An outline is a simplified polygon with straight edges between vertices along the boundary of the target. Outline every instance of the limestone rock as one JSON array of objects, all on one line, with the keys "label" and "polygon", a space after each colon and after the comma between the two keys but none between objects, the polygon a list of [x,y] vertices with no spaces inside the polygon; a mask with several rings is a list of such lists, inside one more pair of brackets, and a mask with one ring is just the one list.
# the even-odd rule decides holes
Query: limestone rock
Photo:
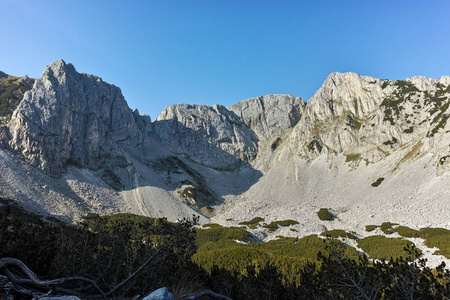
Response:
[{"label": "limestone rock", "polygon": [[235,113],[231,112],[221,105],[208,106],[201,105],[178,104],[167,107],[163,111],[153,124],[155,133],[160,137],[163,143],[167,145],[175,153],[185,155],[194,161],[215,169],[234,169],[240,166],[244,162],[248,162],[254,159],[257,153],[257,137]]},{"label": "limestone rock", "polygon": [[153,292],[142,299],[143,300],[173,300],[174,298],[173,294],[167,291],[169,290],[165,287],[158,289]]},{"label": "limestone rock", "polygon": [[393,81],[376,79],[368,76],[362,76],[352,73],[333,73],[326,80],[323,85],[308,102],[301,118],[289,138],[293,146],[289,151],[296,152],[302,157],[312,160],[322,154],[333,155],[341,153],[347,156],[347,162],[358,164],[362,159],[369,163],[374,163],[398,151],[404,151],[403,158],[399,163],[404,163],[406,159],[423,156],[427,153],[432,153],[436,162],[440,161],[437,172],[447,169],[447,158],[450,154],[446,142],[450,138],[447,120],[450,113],[450,86],[448,76],[438,79],[428,79],[424,77],[415,77],[400,81]]},{"label": "limestone rock", "polygon": [[9,127],[10,138],[9,147],[33,165],[52,175],[60,175],[66,165],[70,164],[97,169],[104,163],[104,159],[121,143],[132,146],[138,145],[143,138],[132,112],[129,108],[119,88],[105,82],[97,76],[78,73],[72,65],[60,60],[49,65],[30,91],[26,92],[23,99],[13,114]]},{"label": "limestone rock", "polygon": [[253,98],[239,102],[227,108],[240,117],[249,128],[254,131],[260,140],[264,140],[270,138],[283,135],[287,129],[291,128],[300,120],[302,112],[305,106],[304,100],[299,97],[295,98],[290,95],[268,95],[260,97]]}]

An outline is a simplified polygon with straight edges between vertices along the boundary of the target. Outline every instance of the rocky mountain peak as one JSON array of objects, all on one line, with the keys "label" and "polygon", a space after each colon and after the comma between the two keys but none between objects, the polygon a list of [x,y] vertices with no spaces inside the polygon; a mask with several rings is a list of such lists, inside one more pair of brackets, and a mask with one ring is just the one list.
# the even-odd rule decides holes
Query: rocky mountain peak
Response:
[{"label": "rocky mountain peak", "polygon": [[117,146],[121,142],[135,147],[142,139],[141,133],[135,119],[124,98],[119,88],[104,82],[97,76],[78,73],[71,64],[67,64],[61,59],[47,66],[40,79],[35,82],[32,89],[26,93],[13,115],[9,127],[9,147],[32,164],[52,175],[60,175],[67,163],[97,169],[104,165],[104,157],[110,156],[111,151],[116,152]]}]

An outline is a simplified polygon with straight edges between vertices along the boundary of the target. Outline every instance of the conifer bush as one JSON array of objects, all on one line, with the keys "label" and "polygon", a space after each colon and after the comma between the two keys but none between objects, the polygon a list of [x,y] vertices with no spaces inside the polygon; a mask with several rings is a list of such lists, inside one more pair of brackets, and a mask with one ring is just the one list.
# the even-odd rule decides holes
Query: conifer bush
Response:
[{"label": "conifer bush", "polygon": [[320,220],[325,221],[332,221],[334,219],[334,215],[326,208],[322,208],[317,212],[317,216],[318,216]]}]

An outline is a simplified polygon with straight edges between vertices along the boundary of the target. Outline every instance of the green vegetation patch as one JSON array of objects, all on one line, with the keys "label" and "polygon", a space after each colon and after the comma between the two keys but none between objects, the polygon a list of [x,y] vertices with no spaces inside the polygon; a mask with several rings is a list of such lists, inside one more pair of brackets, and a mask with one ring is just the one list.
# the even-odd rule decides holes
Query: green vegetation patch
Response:
[{"label": "green vegetation patch", "polygon": [[215,223],[207,223],[209,224],[205,224],[201,227],[206,228],[221,228],[223,227],[219,224]]},{"label": "green vegetation patch", "polygon": [[434,253],[436,254],[442,255],[450,259],[450,230],[442,228],[421,228],[419,231],[421,237],[425,239],[425,245],[431,248],[435,247],[440,249]]},{"label": "green vegetation patch", "polygon": [[399,80],[394,83],[394,86],[398,88],[390,95],[383,100],[381,104],[385,109],[384,112],[384,121],[389,121],[391,125],[395,125],[395,121],[394,116],[399,116],[400,112],[403,108],[403,105],[405,101],[410,99],[411,95],[415,93],[420,92],[416,86],[412,83],[408,81],[403,81]]},{"label": "green vegetation patch", "polygon": [[401,238],[387,238],[383,236],[379,235],[374,235],[361,239],[357,241],[358,245],[370,258],[375,259],[380,259],[384,260],[395,259],[402,257],[407,257],[408,253],[405,249],[409,247],[413,246],[412,242]]},{"label": "green vegetation patch", "polygon": [[357,162],[361,160],[361,154],[350,154],[346,155],[346,162]]},{"label": "green vegetation patch", "polygon": [[[320,253],[327,255],[329,247],[333,241],[320,238],[316,235],[310,235],[300,239],[289,237],[283,237],[264,243],[254,243],[246,245],[236,243],[233,247],[221,248],[216,248],[204,251],[204,247],[200,246],[199,251],[193,256],[192,260],[211,274],[214,268],[223,269],[234,274],[236,273],[247,276],[248,267],[255,268],[257,273],[269,266],[273,266],[282,277],[284,282],[299,286],[300,282],[300,270],[309,262],[317,262],[319,252]],[[337,242],[337,247],[341,247],[346,257],[356,259],[361,257],[355,248],[344,246],[341,242]]]},{"label": "green vegetation patch", "polygon": [[20,81],[20,77],[9,76],[5,78],[0,79],[0,117],[3,117],[9,120],[13,112],[16,108],[22,99],[24,93],[32,88],[34,80],[24,81]]},{"label": "green vegetation patch", "polygon": [[397,138],[393,137],[391,138],[393,139],[383,142],[384,145],[392,145],[397,143],[398,142]]},{"label": "green vegetation patch", "polygon": [[381,230],[386,234],[391,234],[395,232],[393,226],[400,225],[397,223],[387,222],[383,222],[380,227]]},{"label": "green vegetation patch", "polygon": [[331,221],[333,220],[335,216],[326,208],[322,208],[317,212],[317,216],[318,216],[320,220],[325,221]]},{"label": "green vegetation patch", "polygon": [[[115,215],[103,217],[96,214],[90,214],[84,218],[79,226],[49,220],[32,214],[12,207],[3,205],[0,210],[0,257],[13,257],[19,259],[40,277],[48,279],[77,276],[88,278],[103,278],[96,282],[101,290],[108,291],[122,283],[126,283],[116,295],[132,296],[156,289],[160,285],[170,286],[183,274],[192,273],[196,266],[191,263],[190,258],[195,250],[194,237],[190,222],[171,223],[164,219],[156,219],[128,214]],[[135,276],[131,282],[124,282],[127,277],[141,267],[141,272]],[[89,293],[91,289],[80,288],[76,293]],[[81,285],[77,284],[64,286],[78,289]],[[4,299],[3,289],[0,284],[0,298]],[[142,265],[154,255],[150,265]],[[149,281],[149,278],[158,278],[158,282]],[[88,298],[83,294],[82,299]],[[116,298],[113,294],[110,298]]]},{"label": "green vegetation patch", "polygon": [[341,229],[335,229],[333,230],[328,230],[321,233],[320,235],[325,237],[336,238],[347,238],[356,240],[357,238],[354,234]]},{"label": "green vegetation patch", "polygon": [[272,151],[276,150],[276,148],[280,145],[282,141],[280,137],[279,137],[272,143],[271,148]]},{"label": "green vegetation patch", "polygon": [[371,232],[375,230],[375,229],[379,227],[378,225],[366,225],[366,226],[365,228],[367,232]]},{"label": "green vegetation patch", "polygon": [[383,182],[385,178],[381,177],[379,178],[374,182],[370,185],[373,187],[377,187]]},{"label": "green vegetation patch", "polygon": [[198,248],[198,251],[203,251],[236,247],[239,243],[235,241],[248,242],[250,239],[250,235],[245,229],[237,227],[230,227],[214,226],[207,229],[196,229],[196,244]]},{"label": "green vegetation patch", "polygon": [[260,223],[260,222],[264,221],[264,218],[259,217],[255,217],[249,221],[244,221],[237,224],[242,225],[248,226],[251,229],[255,229]]},{"label": "green vegetation patch", "polygon": [[393,230],[403,237],[411,238],[415,238],[420,237],[420,231],[416,230],[413,229],[406,226],[398,226],[393,229]]},{"label": "green vegetation patch", "polygon": [[299,224],[299,222],[294,220],[283,220],[279,221],[274,221],[268,224],[266,223],[264,223],[263,228],[265,228],[269,230],[269,232],[277,231],[276,230],[280,227],[278,226],[287,227],[293,225]]}]

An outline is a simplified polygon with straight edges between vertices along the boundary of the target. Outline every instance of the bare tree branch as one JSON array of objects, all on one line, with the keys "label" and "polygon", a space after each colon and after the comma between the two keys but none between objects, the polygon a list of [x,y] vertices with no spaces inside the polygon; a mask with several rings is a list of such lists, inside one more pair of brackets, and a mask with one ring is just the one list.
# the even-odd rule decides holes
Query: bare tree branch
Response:
[{"label": "bare tree branch", "polygon": [[[22,283],[32,284],[39,287],[44,287],[49,288],[54,285],[61,285],[69,281],[82,281],[87,282],[93,285],[100,294],[106,299],[106,295],[98,286],[95,281],[81,276],[67,277],[50,280],[45,281],[41,280],[21,261],[17,259],[13,258],[0,258],[0,269],[5,269],[11,281],[19,284]],[[8,267],[13,267],[17,268],[25,274],[29,279],[19,278],[11,273]]]}]

